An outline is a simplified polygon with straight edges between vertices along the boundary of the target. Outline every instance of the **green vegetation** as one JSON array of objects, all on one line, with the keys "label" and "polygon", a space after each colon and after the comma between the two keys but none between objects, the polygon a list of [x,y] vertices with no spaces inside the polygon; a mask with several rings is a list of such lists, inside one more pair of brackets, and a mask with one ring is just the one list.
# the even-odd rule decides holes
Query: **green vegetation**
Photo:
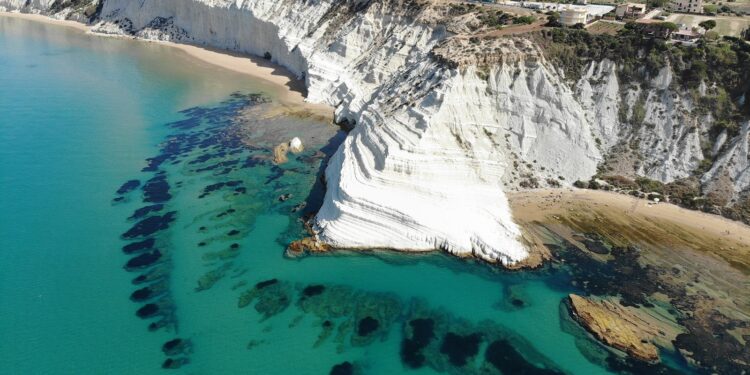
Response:
[{"label": "green vegetation", "polygon": [[520,17],[516,17],[513,22],[515,24],[531,24],[534,22],[535,18],[532,16],[518,16]]},{"label": "green vegetation", "polygon": [[715,15],[718,11],[718,6],[713,4],[708,4],[704,5],[704,13],[711,15]]},{"label": "green vegetation", "polygon": [[67,9],[72,9],[75,13],[79,13],[81,14],[90,20],[99,16],[104,1],[98,2],[94,0],[55,0],[50,6],[50,13],[57,13]]},{"label": "green vegetation", "polygon": [[492,11],[482,12],[478,17],[479,19],[485,26],[493,28],[497,28],[514,23],[514,16],[510,14],[497,10],[499,11]]},{"label": "green vegetation", "polygon": [[636,127],[643,125],[645,118],[646,114],[645,103],[645,99],[644,95],[641,95],[634,105],[632,114],[631,119],[631,124]]},{"label": "green vegetation", "polygon": [[710,30],[716,27],[718,25],[717,24],[715,20],[707,20],[702,22],[701,21],[698,25],[706,30]]},{"label": "green vegetation", "polygon": [[544,26],[553,27],[561,27],[562,25],[560,22],[560,13],[558,12],[550,12],[547,17],[547,22]]},{"label": "green vegetation", "polygon": [[[700,41],[694,46],[667,43],[663,40],[646,36],[631,24],[615,35],[599,34],[593,35],[584,31],[569,29],[550,29],[540,33],[545,53],[549,59],[564,70],[568,79],[577,81],[591,61],[612,60],[618,63],[618,77],[622,85],[647,82],[664,66],[670,65],[675,73],[673,84],[689,90],[697,90],[703,82],[708,88],[704,96],[696,94],[695,100],[704,111],[711,113],[732,132],[736,132],[740,117],[750,115],[750,100],[740,101],[741,96],[750,97],[750,45],[737,38],[728,37],[716,42]],[[639,124],[645,114],[640,111],[637,102],[633,109],[632,123]]]},{"label": "green vegetation", "polygon": [[679,30],[679,28],[675,23],[671,22],[662,22],[658,25],[665,29],[673,32]]}]

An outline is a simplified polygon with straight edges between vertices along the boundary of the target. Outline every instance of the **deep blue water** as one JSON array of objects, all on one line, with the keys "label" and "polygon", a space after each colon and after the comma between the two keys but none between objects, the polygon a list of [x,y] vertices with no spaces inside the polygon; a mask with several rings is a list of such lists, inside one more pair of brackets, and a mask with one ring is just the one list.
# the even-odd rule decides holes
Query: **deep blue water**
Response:
[{"label": "deep blue water", "polygon": [[[89,36],[60,28],[0,17],[0,356],[0,374],[163,373],[162,366],[177,367],[184,373],[322,374],[353,369],[370,374],[415,373],[606,373],[605,369],[585,357],[581,350],[602,355],[597,345],[569,327],[560,303],[571,290],[564,275],[546,272],[512,273],[439,255],[398,255],[386,253],[342,253],[293,259],[283,256],[287,242],[305,235],[299,219],[319,202],[314,189],[322,163],[343,135],[330,129],[330,139],[314,141],[305,153],[278,167],[268,160],[275,141],[294,134],[277,134],[276,130],[328,125],[313,119],[283,116],[253,118],[273,103],[273,94],[259,83],[193,61],[164,46]],[[263,137],[251,134],[264,128]],[[242,127],[249,120],[255,127]]]}]

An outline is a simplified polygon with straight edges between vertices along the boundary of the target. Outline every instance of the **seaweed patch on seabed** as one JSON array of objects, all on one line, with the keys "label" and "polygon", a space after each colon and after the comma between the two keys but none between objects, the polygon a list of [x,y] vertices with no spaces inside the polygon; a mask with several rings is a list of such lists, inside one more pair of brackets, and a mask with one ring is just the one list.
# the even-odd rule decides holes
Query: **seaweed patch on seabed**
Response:
[{"label": "seaweed patch on seabed", "polygon": [[[487,321],[476,323],[461,319],[442,310],[430,308],[424,301],[417,299],[404,300],[393,294],[358,290],[347,286],[314,284],[306,285],[294,285],[282,280],[271,279],[261,281],[240,293],[238,300],[238,308],[253,307],[263,320],[274,319],[287,309],[294,308],[316,320],[321,332],[312,347],[317,348],[330,340],[335,344],[338,352],[343,353],[349,347],[364,347],[379,341],[385,341],[391,332],[399,332],[401,344],[400,350],[392,355],[400,357],[405,368],[415,369],[427,367],[439,372],[458,374],[503,374],[516,373],[550,375],[563,373],[547,358],[533,349],[531,345],[522,338],[495,322]],[[356,361],[337,364],[331,369],[331,373],[358,373],[365,364]],[[252,349],[260,338],[252,338],[247,348]],[[293,329],[299,317],[287,326]]]},{"label": "seaweed patch on seabed", "polygon": [[[266,102],[260,95],[234,95],[227,101],[213,108],[192,108],[182,112],[186,119],[166,125],[175,132],[161,146],[159,155],[146,160],[148,165],[141,172],[152,174],[140,180],[134,179],[126,182],[117,190],[115,202],[128,201],[140,189],[143,206],[136,209],[127,219],[132,222],[132,227],[122,234],[122,238],[129,241],[121,250],[131,257],[123,266],[127,271],[141,273],[132,280],[137,289],[129,297],[141,306],[135,311],[138,317],[149,320],[148,330],[165,330],[178,334],[178,327],[174,304],[170,296],[169,288],[171,264],[169,260],[173,251],[177,251],[170,242],[167,231],[180,214],[176,211],[170,211],[170,203],[175,193],[172,185],[182,186],[181,182],[172,184],[173,174],[180,174],[170,166],[179,165],[186,159],[191,166],[230,154],[239,155],[243,150],[239,137],[232,134],[232,120],[241,108]],[[176,338],[164,344],[164,352],[168,357],[162,365],[166,369],[175,369],[187,364],[191,345],[188,339]],[[230,266],[226,265],[219,267],[202,278],[199,283],[199,288],[209,288],[221,272]],[[222,164],[227,167],[238,164],[239,160]],[[231,182],[231,186],[237,188],[241,182]],[[197,154],[198,161],[189,160]]]},{"label": "seaweed patch on seabed", "polygon": [[[260,115],[271,102],[263,96],[256,94],[233,94],[229,99],[212,107],[196,107],[182,111],[183,119],[166,125],[171,132],[160,146],[159,154],[146,160],[142,178],[127,181],[116,191],[115,204],[140,200],[143,204],[127,216],[132,227],[121,235],[127,242],[121,249],[129,258],[123,266],[127,271],[140,273],[131,281],[136,288],[129,298],[139,305],[134,314],[149,321],[148,329],[179,334],[177,314],[170,292],[171,259],[175,256],[195,256],[196,251],[206,266],[205,273],[196,276],[194,292],[206,292],[227,276],[237,278],[247,270],[236,268],[234,260],[243,250],[243,238],[251,231],[258,214],[274,211],[299,219],[291,221],[287,233],[303,233],[301,218],[307,211],[292,209],[305,203],[291,197],[304,197],[315,186],[327,153],[338,145],[335,141],[312,143],[307,150],[282,167],[272,164],[273,147],[277,145],[279,137],[291,137],[276,130],[279,121],[288,131],[296,132],[293,121],[264,116],[248,116],[249,109],[257,107]],[[164,344],[163,351],[167,358],[161,365],[166,369],[176,369],[188,364],[192,345],[188,338],[176,337]],[[178,248],[172,239],[182,237],[175,231],[195,231],[201,238],[191,249]],[[205,209],[200,214],[181,212],[175,203],[176,197],[186,197],[192,202],[200,202]],[[282,304],[284,294],[280,293],[269,305]],[[284,178],[287,174],[301,176],[292,182]],[[277,198],[282,195],[289,198],[281,201]],[[280,286],[268,285],[272,290]],[[265,137],[252,134],[266,133]],[[344,139],[340,134],[334,140]]]}]

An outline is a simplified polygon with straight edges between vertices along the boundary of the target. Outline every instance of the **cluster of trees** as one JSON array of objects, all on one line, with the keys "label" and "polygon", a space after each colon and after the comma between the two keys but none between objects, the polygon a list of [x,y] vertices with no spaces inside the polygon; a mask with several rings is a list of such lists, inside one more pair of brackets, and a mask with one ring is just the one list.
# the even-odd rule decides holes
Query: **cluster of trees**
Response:
[{"label": "cluster of trees", "polygon": [[495,28],[500,28],[504,26],[514,24],[514,25],[521,24],[532,24],[536,19],[532,16],[516,16],[499,10],[495,11],[484,12],[478,16],[479,19],[485,26]]},{"label": "cluster of trees", "polygon": [[715,15],[718,13],[732,13],[734,12],[731,8],[726,5],[723,5],[720,7],[716,5],[712,4],[707,4],[705,5],[704,6],[704,13],[705,13],[709,15]]}]

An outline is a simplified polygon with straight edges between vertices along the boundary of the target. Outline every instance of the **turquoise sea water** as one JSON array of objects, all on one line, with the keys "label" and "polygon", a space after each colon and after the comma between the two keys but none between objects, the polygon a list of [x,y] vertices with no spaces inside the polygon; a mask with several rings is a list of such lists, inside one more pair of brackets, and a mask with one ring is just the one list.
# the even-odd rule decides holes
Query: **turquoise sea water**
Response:
[{"label": "turquoise sea water", "polygon": [[[305,234],[298,219],[319,200],[312,193],[322,161],[342,135],[330,130],[331,139],[305,140],[312,147],[278,168],[268,160],[277,130],[328,126],[305,117],[260,117],[272,93],[261,98],[249,94],[269,92],[261,83],[213,68],[160,45],[88,36],[61,28],[0,17],[0,344],[0,374],[44,374],[163,373],[162,365],[188,374],[328,374],[333,368],[371,374],[426,373],[608,373],[587,356],[606,355],[567,322],[560,303],[572,290],[564,273],[543,271],[522,273],[506,272],[440,255],[402,255],[378,252],[329,254],[292,259],[284,256],[286,243]],[[122,246],[152,239],[153,245],[125,254]]]}]

